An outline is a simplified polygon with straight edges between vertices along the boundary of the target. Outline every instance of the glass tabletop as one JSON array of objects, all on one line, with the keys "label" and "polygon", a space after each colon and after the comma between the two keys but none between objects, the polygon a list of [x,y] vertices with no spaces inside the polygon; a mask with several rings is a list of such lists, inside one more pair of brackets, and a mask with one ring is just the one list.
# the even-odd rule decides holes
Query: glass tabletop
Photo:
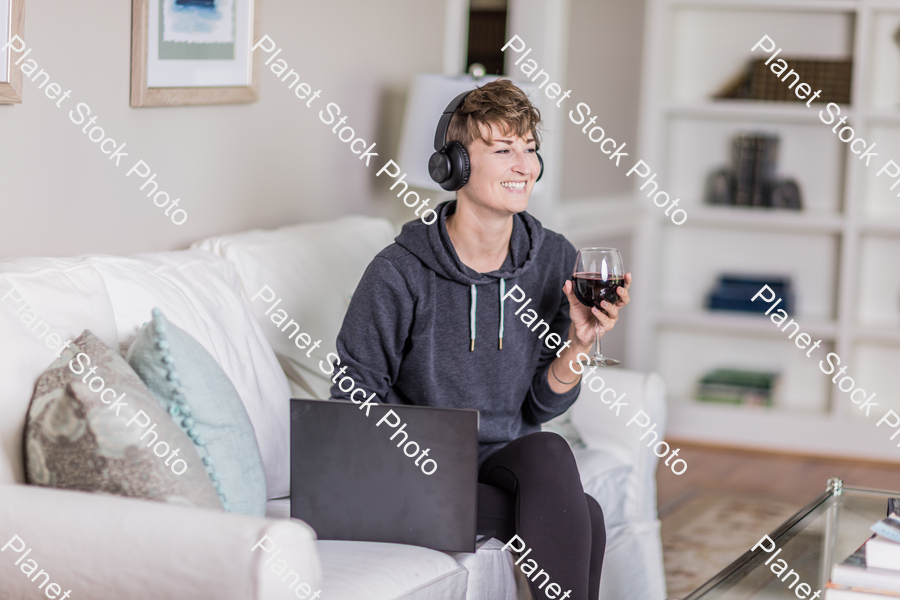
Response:
[{"label": "glass tabletop", "polygon": [[[762,547],[747,552],[702,586],[687,596],[683,600],[713,600],[782,599],[803,597],[795,593],[800,583],[806,583],[812,591],[807,597],[812,598],[816,591],[825,592],[825,584],[829,581],[833,565],[847,558],[873,534],[868,527],[886,516],[888,498],[900,496],[900,492],[844,487],[840,479],[830,479],[826,491],[768,535],[775,544],[771,552],[764,551],[772,546],[765,541]],[[779,578],[772,569],[780,558],[788,565]],[[794,576],[781,580],[790,569],[799,574],[799,582]]]}]

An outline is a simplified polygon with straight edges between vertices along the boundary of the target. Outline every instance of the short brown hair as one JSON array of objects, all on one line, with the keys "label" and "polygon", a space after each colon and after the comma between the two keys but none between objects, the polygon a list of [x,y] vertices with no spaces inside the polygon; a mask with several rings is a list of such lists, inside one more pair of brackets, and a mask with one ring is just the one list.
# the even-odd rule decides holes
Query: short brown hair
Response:
[{"label": "short brown hair", "polygon": [[504,135],[513,135],[526,139],[530,135],[534,136],[536,148],[540,147],[539,127],[541,120],[540,111],[530,101],[524,92],[507,79],[500,79],[488,83],[472,91],[454,114],[448,129],[447,141],[458,141],[468,149],[473,140],[480,139],[488,145],[492,144],[491,124],[498,125]]}]

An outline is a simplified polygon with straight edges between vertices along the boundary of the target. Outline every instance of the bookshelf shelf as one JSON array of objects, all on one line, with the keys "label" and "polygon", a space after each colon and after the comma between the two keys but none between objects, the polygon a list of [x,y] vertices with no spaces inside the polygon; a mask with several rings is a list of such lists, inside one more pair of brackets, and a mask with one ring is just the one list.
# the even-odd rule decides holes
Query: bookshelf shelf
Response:
[{"label": "bookshelf shelf", "polygon": [[813,12],[830,11],[854,11],[858,5],[857,0],[662,0],[661,4],[683,8],[730,9],[766,11],[808,11]]},{"label": "bookshelf shelf", "polygon": [[[861,232],[869,234],[900,235],[900,217],[891,217],[878,219],[870,218],[860,220],[860,226]],[[897,257],[899,263],[900,257]]]},{"label": "bookshelf shelf", "polygon": [[[780,339],[787,339],[787,334],[780,331],[768,317],[750,314],[746,315],[723,311],[704,311],[706,312],[665,310],[658,313],[656,320],[661,327],[677,328],[714,333],[762,336]],[[837,334],[837,323],[827,321],[805,320],[798,317],[802,331],[817,339],[834,340]]]},{"label": "bookshelf shelf", "polygon": [[[642,276],[633,293],[634,311],[643,317],[628,321],[628,362],[639,369],[660,371],[671,393],[669,437],[831,455],[897,458],[893,448],[877,442],[874,429],[817,366],[827,352],[837,352],[864,389],[900,406],[900,380],[891,365],[900,360],[900,199],[888,190],[890,182],[857,159],[818,116],[825,105],[711,98],[754,57],[749,48],[767,34],[787,58],[853,59],[850,103],[840,107],[859,137],[878,144],[879,158],[900,161],[900,48],[893,36],[900,27],[900,2],[876,0],[647,0],[639,157],[656,169],[660,187],[679,199],[689,216],[684,226],[676,226],[653,210],[646,211],[636,237],[635,272]],[[737,133],[757,131],[780,136],[777,176],[797,179],[803,198],[803,211],[707,205],[702,202],[707,174],[729,163],[730,140]],[[810,359],[766,317],[704,310],[704,298],[720,275],[727,274],[790,276],[797,301],[789,316],[798,320],[802,331],[824,343]],[[770,408],[715,405],[691,399],[698,379],[716,367],[780,371],[785,402]],[[638,202],[652,202],[636,188]]]},{"label": "bookshelf shelf", "polygon": [[858,342],[869,342],[893,344],[900,345],[900,327],[894,325],[892,326],[879,327],[871,326],[859,326],[853,329],[853,337]]},{"label": "bookshelf shelf", "polygon": [[896,111],[882,110],[863,111],[863,115],[866,121],[870,124],[877,125],[900,126],[900,106]]},{"label": "bookshelf shelf", "polygon": [[[874,450],[864,450],[872,445],[872,423],[835,418],[834,414],[813,414],[775,409],[763,410],[750,410],[727,406],[708,406],[699,402],[676,397],[670,403],[669,428],[670,438],[749,448],[765,447],[769,450],[802,453],[809,453],[810,447],[805,440],[820,436],[826,444],[817,454],[842,458],[853,457],[891,461],[896,463],[896,448],[890,443],[877,446]],[[747,440],[746,430],[757,432],[754,440]]]},{"label": "bookshelf shelf", "polygon": [[728,419],[741,419],[750,414],[759,419],[777,419],[782,417],[787,413],[793,413],[794,417],[810,416],[822,420],[828,420],[829,416],[825,411],[795,410],[777,406],[740,406],[727,403],[712,402],[700,400],[691,395],[684,395],[670,398],[669,402],[693,411],[712,412],[719,412],[718,416]]},{"label": "bookshelf shelf", "polygon": [[[843,218],[837,213],[820,213],[766,208],[713,206],[707,205],[693,207],[685,226],[704,227],[728,227],[737,229],[784,232],[838,234],[843,230]],[[677,227],[669,220],[662,221],[672,227]],[[900,232],[900,220],[897,225]]]},{"label": "bookshelf shelf", "polygon": [[[702,103],[670,103],[664,109],[668,116],[704,119],[738,120],[763,122],[812,123],[819,121],[818,111],[825,106],[817,102],[808,108],[804,103],[794,103],[767,101],[737,100],[719,100]],[[846,105],[841,105],[841,114],[845,114],[850,108]]]}]

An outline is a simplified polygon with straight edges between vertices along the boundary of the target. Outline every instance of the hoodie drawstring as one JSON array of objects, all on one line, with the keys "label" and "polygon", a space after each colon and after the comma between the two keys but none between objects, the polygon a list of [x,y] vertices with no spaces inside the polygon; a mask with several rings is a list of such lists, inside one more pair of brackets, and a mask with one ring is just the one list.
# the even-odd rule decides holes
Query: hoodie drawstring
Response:
[{"label": "hoodie drawstring", "polygon": [[499,349],[502,350],[503,344],[504,322],[504,306],[505,284],[505,280],[501,278],[500,281],[500,313],[499,336]]},{"label": "hoodie drawstring", "polygon": [[473,283],[471,286],[471,296],[470,319],[470,351],[474,351],[474,346],[476,331],[476,317],[477,295],[476,287]]},{"label": "hoodie drawstring", "polygon": [[[474,351],[474,345],[476,334],[476,318],[477,296],[476,286],[473,283],[470,287],[471,291],[470,324],[470,351]],[[500,279],[499,291],[500,309],[499,338],[499,349],[502,350],[504,327],[504,309],[505,279]]]}]

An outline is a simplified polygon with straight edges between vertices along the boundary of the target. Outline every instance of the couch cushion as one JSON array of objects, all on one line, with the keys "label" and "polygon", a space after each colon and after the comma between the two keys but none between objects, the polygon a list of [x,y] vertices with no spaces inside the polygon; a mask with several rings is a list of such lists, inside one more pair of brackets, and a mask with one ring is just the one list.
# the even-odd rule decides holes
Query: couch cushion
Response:
[{"label": "couch cushion", "polygon": [[193,439],[204,441],[198,450],[223,500],[223,506],[230,512],[261,516],[265,514],[266,491],[265,472],[253,428],[241,399],[228,377],[215,360],[195,339],[167,319],[160,309],[154,307],[152,320],[143,329],[128,351],[127,360],[175,422]]},{"label": "couch cushion", "polygon": [[[462,600],[466,598],[467,573],[449,554],[416,546],[371,542],[321,541],[317,542],[324,578],[322,597],[331,600],[356,600],[360,598],[375,600],[407,599],[412,600]],[[290,518],[290,499],[277,499],[267,502],[267,516],[271,518]]]},{"label": "couch cushion", "polygon": [[448,555],[438,551],[410,545],[369,542],[321,541],[317,543],[323,574],[322,597],[331,600],[396,600],[462,600],[466,599],[467,571]]},{"label": "couch cushion", "polygon": [[84,331],[39,378],[29,412],[25,441],[29,483],[46,486],[112,494],[221,510],[221,503],[191,440],[170,419],[123,358],[88,331]]},{"label": "couch cushion", "polygon": [[57,358],[65,343],[78,337],[87,327],[108,345],[117,347],[115,319],[102,277],[92,264],[77,261],[55,262],[49,259],[0,260],[0,392],[0,484],[24,483],[23,432],[30,400],[38,377]]},{"label": "couch cushion", "polygon": [[491,538],[484,543],[475,553],[447,553],[468,571],[467,600],[516,600],[519,595],[516,573],[521,571],[516,569],[514,564],[515,556],[508,551],[504,551],[503,547],[506,542]]},{"label": "couch cushion", "polygon": [[[331,382],[316,366],[331,352],[335,352],[336,341],[350,298],[368,264],[380,250],[392,243],[395,233],[392,225],[387,220],[353,215],[330,222],[295,225],[268,231],[259,230],[210,238],[196,243],[191,247],[215,253],[233,263],[240,278],[245,296],[265,335],[292,381],[294,393],[299,397],[328,398]],[[313,341],[322,341],[317,349],[301,348],[288,335],[297,333],[296,326],[284,332],[269,318],[282,311],[291,319],[299,323],[301,332],[309,335]],[[278,299],[282,299],[268,315],[264,314]],[[272,291],[258,295],[265,285]],[[279,316],[286,328],[291,324]]]}]

